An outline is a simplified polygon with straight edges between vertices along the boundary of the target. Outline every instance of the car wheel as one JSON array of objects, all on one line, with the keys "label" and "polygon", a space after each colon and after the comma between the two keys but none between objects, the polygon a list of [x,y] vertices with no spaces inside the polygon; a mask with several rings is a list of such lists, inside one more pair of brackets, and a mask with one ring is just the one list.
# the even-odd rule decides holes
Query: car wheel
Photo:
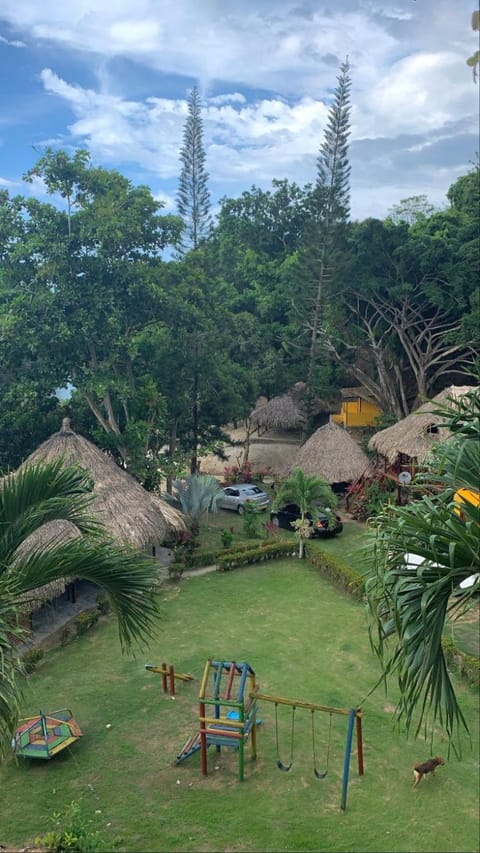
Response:
[{"label": "car wheel", "polygon": [[271,523],[274,527],[279,528],[280,526],[280,524],[278,516],[272,516],[271,519]]},{"label": "car wheel", "polygon": [[244,508],[242,504],[239,504],[237,511],[239,515],[242,515],[244,512]]}]

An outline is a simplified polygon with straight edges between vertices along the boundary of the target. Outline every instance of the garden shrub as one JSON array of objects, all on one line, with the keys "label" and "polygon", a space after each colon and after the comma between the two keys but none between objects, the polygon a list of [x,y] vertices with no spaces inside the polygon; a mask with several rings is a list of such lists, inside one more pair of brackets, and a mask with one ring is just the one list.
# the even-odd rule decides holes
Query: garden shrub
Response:
[{"label": "garden shrub", "polygon": [[233,540],[233,528],[224,528],[221,533],[221,540],[223,548],[230,548]]},{"label": "garden shrub", "polygon": [[99,595],[97,598],[97,608],[100,615],[105,615],[109,613],[111,609],[111,604],[108,596],[104,595]]},{"label": "garden shrub", "polygon": [[243,506],[243,532],[247,538],[258,538],[260,535],[260,512],[253,502],[247,500]]},{"label": "garden shrub", "polygon": [[264,542],[254,547],[239,549],[221,555],[218,560],[218,571],[223,572],[242,566],[260,562],[265,560],[276,559],[287,556],[296,556],[296,545],[290,541],[285,540],[284,542],[272,543]]},{"label": "garden shrub", "polygon": [[480,685],[480,660],[473,656],[468,655],[456,647],[452,639],[448,638],[442,638],[442,648],[448,665],[454,665],[457,669],[460,675],[468,681],[471,686],[478,688]]},{"label": "garden shrub", "polygon": [[75,623],[76,631],[78,636],[83,634],[87,632],[98,620],[100,615],[99,610],[96,608],[87,611],[81,614],[74,619]]},{"label": "garden shrub", "polygon": [[73,800],[63,812],[54,813],[50,820],[54,827],[46,835],[35,839],[35,843],[48,853],[100,853],[115,850],[118,846],[117,841],[108,840],[103,830],[94,828],[94,820],[86,815],[81,809],[79,804]]},{"label": "garden shrub", "polygon": [[39,648],[34,648],[25,653],[22,658],[22,665],[24,670],[27,674],[32,672],[36,669],[37,665],[44,655],[44,650],[38,647]]},{"label": "garden shrub", "polygon": [[305,552],[306,559],[315,567],[319,569],[323,575],[348,592],[356,599],[362,600],[364,595],[364,580],[363,576],[334,556],[326,553],[316,548],[311,546],[311,543],[306,543]]}]

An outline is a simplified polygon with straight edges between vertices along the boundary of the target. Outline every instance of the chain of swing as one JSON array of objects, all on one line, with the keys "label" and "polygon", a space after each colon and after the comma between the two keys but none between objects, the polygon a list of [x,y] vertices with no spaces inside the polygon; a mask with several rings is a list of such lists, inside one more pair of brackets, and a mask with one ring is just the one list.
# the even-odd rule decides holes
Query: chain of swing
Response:
[{"label": "chain of swing", "polygon": [[[277,760],[277,768],[285,772],[289,772],[293,765],[294,761],[295,723],[296,706],[292,705],[290,732],[290,753],[289,760],[287,764],[283,762],[280,755],[279,732],[278,703],[275,701],[275,729]],[[316,741],[315,722],[315,709],[311,709],[312,754],[313,760],[313,768],[314,774],[317,779],[325,779],[328,772],[332,730],[332,714],[330,711],[329,718],[328,737],[325,764],[325,769],[321,771],[317,768]]]}]

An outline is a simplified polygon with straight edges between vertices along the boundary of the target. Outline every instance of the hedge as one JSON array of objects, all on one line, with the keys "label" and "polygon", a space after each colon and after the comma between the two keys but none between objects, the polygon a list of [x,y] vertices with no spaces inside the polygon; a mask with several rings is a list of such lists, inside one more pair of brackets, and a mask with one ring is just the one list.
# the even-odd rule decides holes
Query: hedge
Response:
[{"label": "hedge", "polygon": [[480,685],[480,660],[473,656],[468,655],[456,647],[453,641],[449,638],[442,638],[442,647],[447,664],[451,666],[452,664],[456,666],[461,676],[465,678],[471,686],[478,688]]},{"label": "hedge", "polygon": [[306,543],[305,550],[305,556],[309,563],[320,570],[325,577],[332,581],[353,596],[356,600],[363,600],[365,592],[364,577],[337,558],[313,547]]},{"label": "hedge", "polygon": [[285,540],[281,542],[259,544],[255,547],[249,546],[222,553],[217,559],[217,571],[224,572],[242,566],[267,560],[276,559],[287,556],[293,556],[297,554],[297,547],[294,542]]}]

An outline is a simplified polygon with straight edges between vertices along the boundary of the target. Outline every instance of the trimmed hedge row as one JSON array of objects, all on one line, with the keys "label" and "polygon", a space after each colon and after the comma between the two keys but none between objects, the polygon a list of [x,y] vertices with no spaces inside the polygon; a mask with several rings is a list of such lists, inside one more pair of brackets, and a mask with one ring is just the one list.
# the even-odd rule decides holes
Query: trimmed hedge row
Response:
[{"label": "trimmed hedge row", "polygon": [[363,576],[337,558],[322,551],[306,543],[305,550],[305,556],[309,563],[320,570],[325,577],[332,581],[353,596],[356,600],[362,600],[365,592],[364,580]]},{"label": "trimmed hedge row", "polygon": [[470,685],[477,688],[480,687],[480,660],[473,656],[468,655],[456,647],[453,641],[449,638],[442,638],[442,647],[446,661],[449,666],[453,665],[457,668],[460,675],[467,680]]},{"label": "trimmed hedge row", "polygon": [[218,556],[217,561],[217,571],[224,572],[242,566],[267,560],[296,555],[297,551],[296,543],[287,540],[280,542],[261,544],[254,547],[248,547],[224,553]]}]

